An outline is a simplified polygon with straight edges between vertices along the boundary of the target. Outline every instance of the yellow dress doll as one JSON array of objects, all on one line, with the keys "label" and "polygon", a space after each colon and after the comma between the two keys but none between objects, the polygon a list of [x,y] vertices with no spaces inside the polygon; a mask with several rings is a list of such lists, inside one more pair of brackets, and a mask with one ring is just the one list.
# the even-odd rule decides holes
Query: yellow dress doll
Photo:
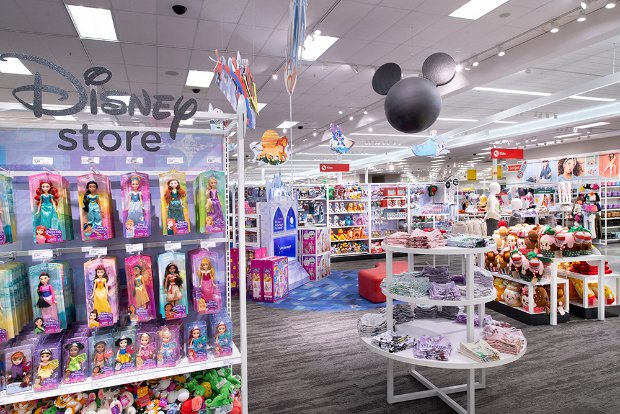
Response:
[{"label": "yellow dress doll", "polygon": [[108,278],[104,267],[105,266],[101,265],[96,268],[96,273],[94,281],[93,298],[93,306],[94,310],[96,310],[98,314],[107,313],[112,313],[111,307],[109,301],[109,294],[107,286]]},{"label": "yellow dress doll", "polygon": [[53,357],[51,350],[47,349],[43,349],[40,353],[40,361],[38,369],[36,374],[35,381],[35,389],[36,389],[42,386],[41,382],[46,379],[51,378],[55,371],[59,367],[59,363],[58,359],[52,359]]}]

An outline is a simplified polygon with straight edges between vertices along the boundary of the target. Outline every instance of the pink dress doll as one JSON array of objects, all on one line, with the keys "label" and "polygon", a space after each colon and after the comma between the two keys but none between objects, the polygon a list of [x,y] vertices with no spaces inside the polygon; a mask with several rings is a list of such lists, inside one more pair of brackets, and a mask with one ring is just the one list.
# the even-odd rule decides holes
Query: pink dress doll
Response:
[{"label": "pink dress doll", "polygon": [[220,298],[219,291],[215,279],[215,270],[209,258],[206,257],[202,259],[199,272],[201,284],[201,299],[204,303],[205,308],[212,308],[216,305],[219,309]]},{"label": "pink dress doll", "polygon": [[151,367],[156,365],[156,349],[150,334],[145,332],[139,336],[139,343],[140,343],[136,359],[136,365],[138,369],[143,368]]}]

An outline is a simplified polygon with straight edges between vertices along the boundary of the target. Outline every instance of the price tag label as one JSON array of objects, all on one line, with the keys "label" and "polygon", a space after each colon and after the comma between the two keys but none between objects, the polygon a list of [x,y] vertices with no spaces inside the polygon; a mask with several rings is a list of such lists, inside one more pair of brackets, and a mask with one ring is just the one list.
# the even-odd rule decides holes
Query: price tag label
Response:
[{"label": "price tag label", "polygon": [[127,157],[126,160],[126,164],[135,164],[133,165],[143,164],[143,157]]},{"label": "price tag label", "polygon": [[215,242],[207,241],[201,241],[200,245],[202,249],[210,248],[214,248],[216,247],[216,243]]},{"label": "price tag label", "polygon": [[98,247],[94,248],[91,248],[87,251],[87,255],[93,257],[95,257],[107,255],[108,251],[107,252],[107,247]]},{"label": "price tag label", "polygon": [[100,157],[96,157],[82,156],[81,159],[81,164],[84,165],[89,165],[94,164],[99,165],[100,163]]},{"label": "price tag label", "polygon": [[49,260],[53,258],[53,250],[49,249],[46,249],[42,250],[33,250],[29,251],[29,254],[32,258],[32,260]]},{"label": "price tag label", "polygon": [[126,252],[129,253],[135,253],[142,252],[143,250],[143,244],[141,243],[139,244],[126,244]]},{"label": "price tag label", "polygon": [[170,165],[178,165],[183,164],[184,160],[184,158],[182,157],[167,157],[167,164]]},{"label": "price tag label", "polygon": [[166,252],[170,251],[174,251],[182,249],[181,248],[181,243],[179,242],[167,242],[165,245],[165,250]]},{"label": "price tag label", "polygon": [[53,165],[53,161],[54,161],[53,157],[33,157],[32,165]]},{"label": "price tag label", "polygon": [[216,157],[207,157],[206,159],[207,163],[218,163],[220,160],[220,158]]}]

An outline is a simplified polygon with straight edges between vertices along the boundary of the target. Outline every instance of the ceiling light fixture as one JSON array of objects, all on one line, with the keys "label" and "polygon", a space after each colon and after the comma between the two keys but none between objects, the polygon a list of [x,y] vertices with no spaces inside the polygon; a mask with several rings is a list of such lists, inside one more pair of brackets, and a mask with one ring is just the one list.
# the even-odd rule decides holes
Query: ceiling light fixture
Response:
[{"label": "ceiling light fixture", "polygon": [[342,115],[344,113],[342,112],[344,111],[340,110],[339,109],[338,114]]},{"label": "ceiling light fixture", "polygon": [[595,122],[597,123],[588,124],[574,127],[574,128],[579,129],[583,129],[590,128],[607,125],[611,123],[608,122]]},{"label": "ceiling light fixture", "polygon": [[371,128],[370,126],[368,129],[369,132],[372,132],[373,130],[372,126]]},{"label": "ceiling light fixture", "polygon": [[364,115],[367,115],[368,113],[367,109],[366,111],[365,109],[363,112]]},{"label": "ceiling light fixture", "polygon": [[559,32],[559,27],[556,22],[553,22],[549,31],[554,34]]},{"label": "ceiling light fixture", "polygon": [[579,16],[576,20],[578,21],[576,22],[583,22],[587,19],[585,10],[581,10],[579,14]]},{"label": "ceiling light fixture", "polygon": [[324,36],[316,34],[312,36],[308,36],[304,42],[301,55],[301,59],[307,61],[314,61],[317,59],[339,39],[338,37]]},{"label": "ceiling light fixture", "polygon": [[15,58],[5,58],[5,61],[0,61],[0,73],[11,74],[32,75],[32,74],[19,59]]},{"label": "ceiling light fixture", "polygon": [[279,74],[276,73],[272,74],[272,78],[273,80],[277,80],[278,79],[278,75]]},{"label": "ceiling light fixture", "polygon": [[592,97],[580,95],[574,95],[569,97],[570,99],[581,100],[595,101],[606,102],[614,102],[617,100],[612,98]]},{"label": "ceiling light fixture", "polygon": [[457,64],[455,69],[456,69],[457,72],[461,72],[463,69],[463,65],[461,64]]},{"label": "ceiling light fixture", "polygon": [[355,118],[353,116],[349,116],[349,120],[351,121]]},{"label": "ceiling light fixture", "polygon": [[581,1],[580,3],[580,7],[584,10],[588,9],[587,8],[587,1]]},{"label": "ceiling light fixture", "polygon": [[475,119],[459,118],[450,118],[438,117],[437,120],[441,121],[445,121],[464,122],[477,122],[479,121]]},{"label": "ceiling light fixture", "polygon": [[107,9],[72,5],[66,5],[68,11],[75,28],[80,38],[85,39],[90,39],[106,41],[118,41],[112,17],[111,11]]},{"label": "ceiling light fixture", "polygon": [[257,103],[257,107],[259,112],[268,105],[265,103]]},{"label": "ceiling light fixture", "polygon": [[214,72],[206,71],[193,70],[189,70],[187,75],[186,86],[201,87],[208,88],[210,85],[214,76]]},{"label": "ceiling light fixture", "polygon": [[56,120],[63,121],[76,121],[76,119],[74,116],[70,115],[67,115],[63,116],[53,116]]},{"label": "ceiling light fixture", "polygon": [[503,47],[499,47],[498,50],[497,56],[501,57],[505,56],[506,53]]},{"label": "ceiling light fixture", "polygon": [[616,1],[614,0],[608,0],[605,6],[606,9],[611,9],[615,8],[616,4]]},{"label": "ceiling light fixture", "polygon": [[472,63],[472,66],[475,67],[479,66],[479,61],[477,56]]},{"label": "ceiling light fixture", "polygon": [[574,132],[576,133],[571,133],[555,136],[553,137],[556,138],[564,138],[573,136],[577,136],[581,134],[578,132]]},{"label": "ceiling light fixture", "polygon": [[320,36],[322,34],[322,30],[321,32],[320,28],[316,28],[313,33],[314,33],[315,36]]},{"label": "ceiling light fixture", "polygon": [[478,91],[492,92],[523,95],[540,96],[550,96],[551,93],[540,92],[509,89],[501,88],[479,87],[474,87],[473,90]]},{"label": "ceiling light fixture", "polygon": [[300,122],[292,121],[284,121],[279,125],[275,128],[291,128],[299,123]]},{"label": "ceiling light fixture", "polygon": [[311,134],[316,137],[317,136],[317,132],[316,131]]},{"label": "ceiling light fixture", "polygon": [[286,133],[287,131],[286,127],[285,129],[284,127],[282,130],[283,133]]},{"label": "ceiling light fixture", "polygon": [[499,7],[509,0],[471,0],[466,3],[451,13],[449,16],[452,17],[467,19],[472,20],[476,20]]},{"label": "ceiling light fixture", "polygon": [[493,123],[502,124],[516,124],[519,122],[515,121],[509,121],[500,120],[496,121],[493,121]]}]

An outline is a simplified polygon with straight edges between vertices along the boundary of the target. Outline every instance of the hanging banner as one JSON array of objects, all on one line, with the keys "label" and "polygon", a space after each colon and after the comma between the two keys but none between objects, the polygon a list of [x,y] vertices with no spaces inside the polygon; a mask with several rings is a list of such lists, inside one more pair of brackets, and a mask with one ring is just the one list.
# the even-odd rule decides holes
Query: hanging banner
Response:
[{"label": "hanging banner", "polygon": [[348,164],[320,164],[320,172],[328,173],[335,172],[349,172],[350,170],[350,165]]},{"label": "hanging banner", "polygon": [[491,148],[491,159],[524,159],[524,154],[523,149],[519,148]]},{"label": "hanging banner", "polygon": [[520,170],[521,166],[521,164],[510,164],[512,165],[507,165],[507,171],[510,172],[516,172]]}]

